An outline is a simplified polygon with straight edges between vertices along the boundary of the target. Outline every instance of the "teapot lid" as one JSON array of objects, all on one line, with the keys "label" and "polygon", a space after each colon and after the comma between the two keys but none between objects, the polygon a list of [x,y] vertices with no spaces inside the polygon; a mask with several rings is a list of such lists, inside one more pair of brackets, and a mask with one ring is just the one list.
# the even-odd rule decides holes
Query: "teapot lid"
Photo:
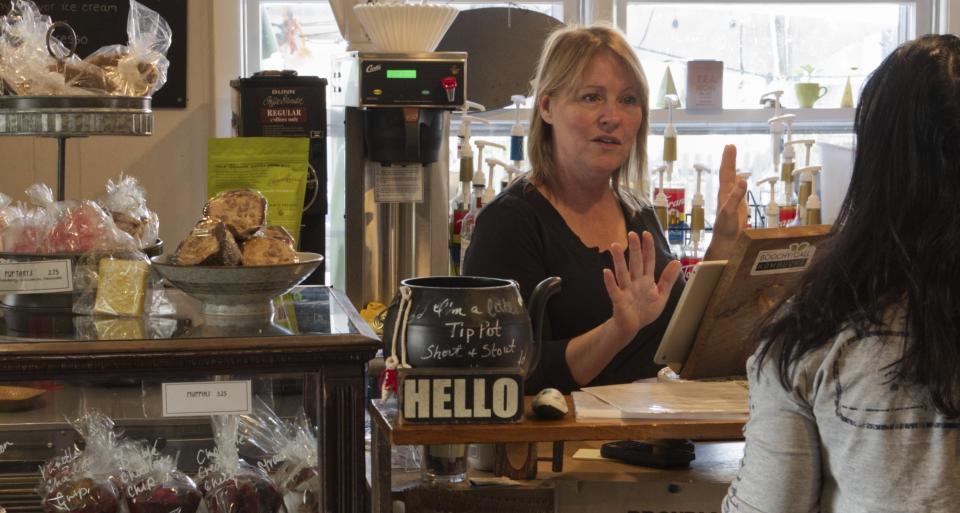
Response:
[{"label": "teapot lid", "polygon": [[488,277],[470,276],[432,276],[428,277],[419,277],[402,280],[400,284],[412,287],[423,288],[450,289],[462,289],[467,288],[474,289],[497,288],[507,286],[513,287],[517,285],[514,281],[505,279]]}]

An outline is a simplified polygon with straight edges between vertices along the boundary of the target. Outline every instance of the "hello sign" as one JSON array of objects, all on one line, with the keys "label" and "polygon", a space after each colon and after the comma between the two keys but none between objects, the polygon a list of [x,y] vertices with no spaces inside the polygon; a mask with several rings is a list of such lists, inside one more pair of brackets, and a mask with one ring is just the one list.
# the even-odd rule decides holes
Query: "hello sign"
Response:
[{"label": "hello sign", "polygon": [[401,423],[434,424],[499,423],[520,422],[524,412],[523,389],[523,376],[519,368],[499,368],[495,369],[399,369],[398,374],[398,388],[400,419]]}]

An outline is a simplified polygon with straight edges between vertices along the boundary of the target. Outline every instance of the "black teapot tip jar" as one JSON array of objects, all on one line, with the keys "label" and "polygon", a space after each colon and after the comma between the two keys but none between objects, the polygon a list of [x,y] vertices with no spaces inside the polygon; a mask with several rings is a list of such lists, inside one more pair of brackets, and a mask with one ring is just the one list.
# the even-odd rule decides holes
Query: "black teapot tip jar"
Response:
[{"label": "black teapot tip jar", "polygon": [[561,278],[548,277],[536,286],[525,307],[516,281],[496,278],[465,276],[438,276],[403,279],[399,292],[390,305],[383,328],[384,355],[396,357],[398,364],[417,368],[488,368],[505,367],[520,368],[527,376],[536,366],[539,358],[543,320],[548,299],[560,289]]}]

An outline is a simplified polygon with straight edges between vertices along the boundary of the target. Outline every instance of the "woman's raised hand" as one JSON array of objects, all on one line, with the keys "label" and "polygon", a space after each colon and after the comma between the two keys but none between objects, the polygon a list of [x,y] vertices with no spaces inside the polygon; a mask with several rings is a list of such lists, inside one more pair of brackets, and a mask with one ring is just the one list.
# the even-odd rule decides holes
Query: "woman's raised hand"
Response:
[{"label": "woman's raised hand", "polygon": [[628,233],[629,255],[629,267],[626,261],[623,247],[617,243],[611,244],[610,249],[614,266],[613,270],[603,269],[604,284],[613,305],[612,325],[615,329],[617,337],[625,344],[634,338],[639,330],[652,322],[660,316],[680,271],[680,263],[674,260],[667,265],[660,276],[660,280],[656,282],[654,274],[656,257],[653,236],[644,230],[642,238],[632,231]]},{"label": "woman's raised hand", "polygon": [[746,205],[743,200],[747,190],[747,184],[745,180],[736,178],[736,161],[737,151],[735,145],[726,145],[723,152],[719,174],[718,205],[711,243],[704,257],[709,260],[720,260],[729,258],[741,230],[746,223]]}]

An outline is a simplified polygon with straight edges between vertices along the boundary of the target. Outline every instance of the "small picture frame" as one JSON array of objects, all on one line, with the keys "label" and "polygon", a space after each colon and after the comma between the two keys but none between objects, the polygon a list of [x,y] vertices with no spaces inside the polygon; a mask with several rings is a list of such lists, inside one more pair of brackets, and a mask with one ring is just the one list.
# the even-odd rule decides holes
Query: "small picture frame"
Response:
[{"label": "small picture frame", "polygon": [[723,106],[723,62],[716,60],[690,60],[687,65],[686,109],[691,110],[721,110]]}]

